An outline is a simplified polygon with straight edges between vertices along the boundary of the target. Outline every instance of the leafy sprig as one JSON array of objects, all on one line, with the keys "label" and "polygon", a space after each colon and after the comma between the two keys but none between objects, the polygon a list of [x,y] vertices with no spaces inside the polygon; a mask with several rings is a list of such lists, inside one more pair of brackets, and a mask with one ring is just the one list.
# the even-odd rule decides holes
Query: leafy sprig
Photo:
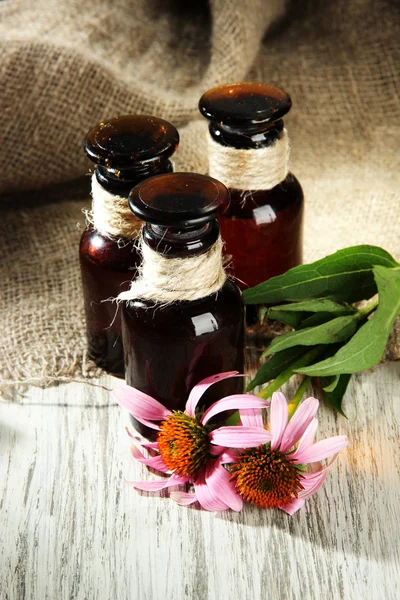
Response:
[{"label": "leafy sprig", "polygon": [[[290,325],[294,330],[273,339],[262,357],[268,357],[246,389],[251,392],[258,385],[269,384],[258,394],[266,399],[295,373],[300,373],[308,377],[320,377],[326,401],[343,414],[341,403],[352,374],[368,369],[378,364],[382,358],[389,335],[400,310],[400,266],[388,252],[376,246],[362,245],[341,250],[313,263],[300,266],[245,291],[244,296],[246,304],[266,304],[259,313],[262,319],[267,315],[270,320],[278,320]],[[369,300],[361,309],[354,304],[361,300]]]}]

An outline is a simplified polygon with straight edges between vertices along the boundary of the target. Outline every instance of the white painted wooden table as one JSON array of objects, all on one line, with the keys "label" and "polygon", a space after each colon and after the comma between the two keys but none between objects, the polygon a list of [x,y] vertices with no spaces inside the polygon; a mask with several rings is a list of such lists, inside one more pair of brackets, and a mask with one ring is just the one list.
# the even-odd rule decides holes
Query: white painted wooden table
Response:
[{"label": "white painted wooden table", "polygon": [[[43,390],[32,387],[24,393],[14,393],[14,403],[0,402],[0,600],[126,600],[198,600],[385,599],[400,599],[400,485],[399,481],[400,363],[391,363],[354,378],[344,403],[349,419],[337,416],[327,408],[321,408],[319,437],[347,433],[352,443],[349,449],[343,452],[323,487],[294,518],[278,511],[267,511],[246,507],[242,513],[210,513],[179,507],[165,497],[137,493],[124,483],[124,478],[154,477],[132,461],[124,428],[129,416],[111,402],[108,390],[77,382]],[[116,381],[105,376],[102,383],[110,389]]]}]

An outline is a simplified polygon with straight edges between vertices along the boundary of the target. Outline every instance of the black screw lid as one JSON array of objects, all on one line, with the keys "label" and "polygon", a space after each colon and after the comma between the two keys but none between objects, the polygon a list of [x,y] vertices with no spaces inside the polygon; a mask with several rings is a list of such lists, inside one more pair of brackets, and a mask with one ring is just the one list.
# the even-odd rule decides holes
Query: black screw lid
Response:
[{"label": "black screw lid", "polygon": [[291,99],[287,93],[276,87],[259,83],[244,82],[218,86],[207,91],[201,98],[199,102],[199,110],[207,119],[228,125],[237,127],[277,121],[283,117],[291,108]]},{"label": "black screw lid", "polygon": [[179,143],[179,134],[175,127],[165,120],[150,115],[127,115],[116,117],[103,121],[90,130],[85,137],[83,144],[84,149],[90,159],[95,163],[112,171],[129,171],[130,168],[134,169],[139,164],[166,159],[174,153]]},{"label": "black screw lid", "polygon": [[183,228],[194,227],[214,220],[226,211],[230,202],[229,192],[225,186],[217,180],[207,176],[194,173],[179,172],[160,175],[149,178],[137,185],[131,192],[128,199],[129,205],[133,213],[142,220],[149,223],[177,228]]}]

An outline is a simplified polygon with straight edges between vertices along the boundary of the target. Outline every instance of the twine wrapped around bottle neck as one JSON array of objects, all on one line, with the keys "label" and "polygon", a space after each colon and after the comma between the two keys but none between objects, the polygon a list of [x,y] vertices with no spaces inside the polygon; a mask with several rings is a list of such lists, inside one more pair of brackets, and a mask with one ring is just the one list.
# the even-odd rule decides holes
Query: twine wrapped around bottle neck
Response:
[{"label": "twine wrapped around bottle neck", "polygon": [[209,175],[223,182],[228,188],[242,190],[270,190],[286,178],[289,170],[288,166],[290,150],[288,134],[285,128],[281,137],[272,145],[264,148],[252,149],[239,149],[229,146],[223,146],[217,142],[209,134]]},{"label": "twine wrapped around bottle neck", "polygon": [[112,194],[102,187],[93,173],[92,178],[92,210],[86,214],[88,220],[96,230],[110,238],[118,240],[124,238],[129,240],[137,238],[141,232],[142,223],[132,212],[128,205],[127,198],[122,196]]},{"label": "twine wrapped around bottle neck", "polygon": [[193,301],[206,297],[219,291],[225,282],[227,277],[222,264],[222,241],[220,237],[206,253],[188,258],[170,258],[151,249],[143,240],[141,241],[142,261],[138,278],[133,281],[129,290],[119,294],[117,301],[125,301],[137,299],[153,301],[165,305],[181,300]]}]

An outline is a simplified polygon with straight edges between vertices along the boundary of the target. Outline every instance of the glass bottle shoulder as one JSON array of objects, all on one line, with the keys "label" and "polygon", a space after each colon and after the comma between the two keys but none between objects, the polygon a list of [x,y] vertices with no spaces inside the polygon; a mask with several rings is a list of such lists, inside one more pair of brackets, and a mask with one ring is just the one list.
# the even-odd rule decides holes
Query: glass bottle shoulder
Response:
[{"label": "glass bottle shoulder", "polygon": [[116,240],[110,238],[89,226],[83,232],[81,237],[79,251],[81,262],[90,263],[102,268],[126,272],[130,271],[140,263],[140,257],[137,246],[137,240],[120,239]]},{"label": "glass bottle shoulder", "polygon": [[231,205],[223,217],[257,218],[258,217],[263,218],[262,212],[264,207],[268,208],[271,212],[278,212],[290,208],[294,209],[297,207],[300,209],[303,203],[304,197],[302,188],[297,178],[293,174],[289,172],[285,179],[272,189],[268,190],[241,190],[231,189]]},{"label": "glass bottle shoulder", "polygon": [[132,326],[137,330],[148,330],[158,337],[169,336],[187,338],[188,336],[192,338],[218,331],[227,327],[234,327],[243,322],[244,314],[244,305],[241,293],[238,287],[231,279],[227,279],[223,286],[217,293],[198,300],[190,301],[179,301],[168,305],[156,304],[150,301],[134,300],[129,301],[123,305],[123,313],[128,326]]}]

